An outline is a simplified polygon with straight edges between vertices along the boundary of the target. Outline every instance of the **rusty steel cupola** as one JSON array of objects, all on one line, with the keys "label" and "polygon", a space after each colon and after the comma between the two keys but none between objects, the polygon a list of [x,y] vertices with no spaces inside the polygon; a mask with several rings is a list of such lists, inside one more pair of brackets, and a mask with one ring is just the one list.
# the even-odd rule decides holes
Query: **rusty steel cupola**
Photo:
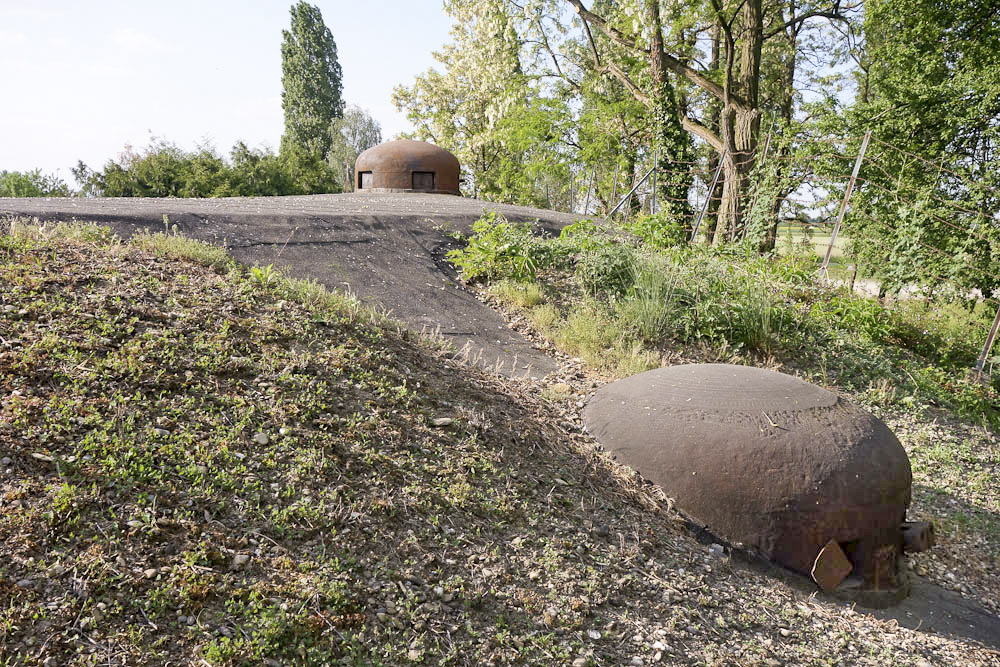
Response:
[{"label": "rusty steel cupola", "polygon": [[450,152],[427,142],[404,139],[382,143],[361,153],[356,162],[356,179],[355,186],[358,191],[373,192],[421,192],[460,195],[459,180],[460,165],[458,159]]}]

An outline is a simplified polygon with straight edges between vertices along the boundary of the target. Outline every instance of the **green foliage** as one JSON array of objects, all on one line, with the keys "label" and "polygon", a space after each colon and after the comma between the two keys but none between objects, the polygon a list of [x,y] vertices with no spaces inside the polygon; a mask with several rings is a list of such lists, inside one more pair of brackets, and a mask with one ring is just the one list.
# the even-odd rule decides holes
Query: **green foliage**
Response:
[{"label": "green foliage", "polygon": [[336,173],[342,190],[351,192],[353,177],[348,177],[346,173],[352,173],[357,159],[360,153],[381,143],[382,139],[381,127],[377,120],[364,110],[354,105],[349,105],[345,110],[343,116],[334,120],[331,127],[332,144],[326,158],[331,170]]},{"label": "green foliage", "polygon": [[563,202],[563,188],[571,176],[566,154],[572,116],[571,110],[559,96],[544,95],[526,74],[530,58],[522,47],[524,36],[524,13],[502,0],[450,0],[444,8],[455,21],[451,42],[434,55],[442,69],[431,69],[417,77],[412,86],[395,88],[392,99],[399,110],[404,110],[416,130],[413,137],[431,141],[453,152],[461,162],[466,175],[464,189],[471,195],[497,201],[531,205],[547,205],[552,200]]},{"label": "green foliage", "polygon": [[276,282],[280,275],[278,272],[274,271],[273,264],[269,264],[261,267],[256,266],[251,268],[250,278],[255,283],[262,288],[267,289],[271,288]]},{"label": "green foliage", "polygon": [[654,215],[641,214],[636,218],[625,223],[623,227],[643,240],[645,244],[655,248],[666,248],[679,246],[687,243],[691,232],[689,226],[679,219],[669,211],[659,211]]},{"label": "green foliage", "polygon": [[509,279],[522,282],[534,280],[539,267],[552,266],[558,258],[566,255],[563,249],[540,238],[534,234],[530,222],[509,222],[502,216],[491,211],[473,224],[473,233],[466,247],[450,251],[446,257],[459,268],[467,280],[483,279],[494,280]]},{"label": "green foliage", "polygon": [[[152,233],[145,230],[131,237],[129,243],[135,246],[152,252],[158,256],[165,256],[184,260],[213,268],[219,273],[226,273],[234,268],[235,263],[223,248],[203,243],[177,234],[159,233]],[[108,228],[95,228],[105,230]]]},{"label": "green foliage", "polygon": [[0,171],[0,197],[65,197],[73,194],[71,190],[62,179],[55,175],[46,175],[37,169],[32,171],[23,172],[13,171]]},{"label": "green foliage", "polygon": [[[772,356],[794,365],[816,364],[822,383],[831,383],[830,372],[850,386],[868,387],[879,378],[894,377],[896,383],[911,384],[914,395],[980,420],[997,420],[996,388],[978,388],[962,379],[975,360],[994,313],[982,304],[970,309],[960,301],[902,301],[889,308],[876,300],[817,285],[814,259],[797,256],[762,256],[751,246],[637,248],[588,221],[570,225],[556,239],[533,238],[529,225],[513,225],[488,216],[476,224],[467,249],[454,254],[467,278],[535,280],[530,290],[547,296],[543,305],[509,282],[495,288],[506,303],[526,308],[535,327],[566,351],[612,373],[656,365],[659,351],[673,346],[706,345],[728,355]],[[896,391],[880,391],[881,401],[892,401]],[[560,296],[575,281],[576,289]]]},{"label": "green foliage", "polygon": [[544,302],[544,297],[540,286],[536,283],[524,283],[507,280],[503,280],[491,288],[491,292],[497,296],[503,303],[523,308],[531,308],[539,305]]},{"label": "green foliage", "polygon": [[282,31],[282,106],[284,113],[285,129],[281,142],[281,155],[292,151],[321,161],[326,160],[332,144],[331,128],[334,121],[343,116],[344,104],[342,97],[342,72],[338,61],[336,44],[317,7],[301,0],[290,8],[291,20],[290,30]]},{"label": "green foliage", "polygon": [[853,248],[862,266],[891,292],[908,285],[935,286],[946,280],[964,289],[978,288],[987,293],[1000,285],[1000,230],[993,217],[1000,208],[1000,126],[996,121],[1000,114],[1000,32],[995,3],[988,0],[880,0],[866,3],[864,60],[869,64],[860,81],[868,93],[852,111],[853,127],[874,132],[873,160],[866,161],[861,176],[873,185],[859,190],[854,207],[861,212],[850,220]]},{"label": "green foliage", "polygon": [[109,160],[101,171],[94,171],[81,161],[73,171],[84,195],[115,197],[195,197],[268,196],[332,192],[340,189],[336,173],[325,161],[292,148],[280,157],[265,149],[251,149],[239,141],[231,151],[231,161],[227,161],[210,146],[201,146],[190,153],[167,141],[158,140],[139,152],[127,146],[118,160]]},{"label": "green foliage", "polygon": [[829,298],[820,300],[812,304],[808,314],[810,320],[823,328],[847,332],[873,342],[887,342],[897,330],[896,317],[876,301],[844,293],[834,293]]},{"label": "green foliage", "polygon": [[634,257],[634,250],[627,245],[616,243],[604,243],[580,253],[576,266],[576,275],[587,292],[593,295],[600,295],[613,299],[621,296],[635,284]]}]

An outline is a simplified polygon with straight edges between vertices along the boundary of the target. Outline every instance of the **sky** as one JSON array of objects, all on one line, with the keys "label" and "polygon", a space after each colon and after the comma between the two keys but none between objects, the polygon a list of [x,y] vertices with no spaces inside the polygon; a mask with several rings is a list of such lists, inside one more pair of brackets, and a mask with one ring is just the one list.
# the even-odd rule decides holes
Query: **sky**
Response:
[{"label": "sky", "polygon": [[[225,155],[238,139],[253,147],[277,148],[282,131],[280,33],[289,26],[291,0],[18,0],[0,0],[0,170],[42,170],[75,185],[70,170],[80,159],[96,170],[118,156],[127,144],[139,149],[155,138],[170,141],[189,151],[205,141]],[[396,111],[390,96],[395,85],[411,85],[416,75],[437,64],[431,54],[446,43],[451,22],[442,9],[440,0],[311,0],[320,9],[338,47],[346,102],[364,108],[381,123],[385,140],[412,129],[404,114]]]}]

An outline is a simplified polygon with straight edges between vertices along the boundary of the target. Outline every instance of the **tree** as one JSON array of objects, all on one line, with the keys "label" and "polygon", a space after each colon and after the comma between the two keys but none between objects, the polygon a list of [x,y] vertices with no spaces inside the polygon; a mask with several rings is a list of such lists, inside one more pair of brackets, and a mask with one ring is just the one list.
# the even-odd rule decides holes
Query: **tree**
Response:
[{"label": "tree", "polygon": [[330,129],[332,143],[327,159],[332,170],[341,177],[344,191],[352,189],[354,165],[360,153],[383,142],[381,127],[375,118],[356,105],[350,105],[345,110],[342,118],[334,119]]},{"label": "tree", "polygon": [[210,146],[200,146],[194,151],[185,151],[172,143],[158,139],[139,152],[127,146],[118,159],[108,161],[102,170],[94,171],[81,161],[72,171],[81,188],[81,194],[88,196],[139,197],[190,197],[265,196],[312,194],[334,191],[339,187],[335,173],[325,161],[294,146],[281,156],[266,149],[251,149],[239,141],[231,150],[229,163]]},{"label": "tree", "polygon": [[282,31],[282,106],[284,113],[285,130],[281,140],[280,154],[297,153],[299,162],[326,159],[332,143],[331,124],[343,115],[344,103],[342,99],[342,73],[337,57],[337,48],[330,30],[324,24],[320,9],[301,0],[290,8],[291,20],[290,30]]},{"label": "tree", "polygon": [[37,168],[36,170],[24,172],[0,170],[0,197],[66,197],[73,193],[63,180],[54,174],[50,175],[44,174]]},{"label": "tree", "polygon": [[456,154],[470,176],[465,180],[473,195],[499,201],[538,205],[545,201],[544,191],[539,188],[538,175],[544,171],[557,172],[563,169],[559,152],[563,123],[569,112],[559,100],[543,99],[526,72],[523,60],[524,38],[519,29],[516,7],[505,0],[448,0],[444,8],[456,21],[451,33],[453,40],[434,56],[443,66],[443,72],[433,68],[418,77],[412,86],[395,88],[393,99],[396,106],[407,111],[408,118],[415,124],[417,138],[430,140]]},{"label": "tree", "polygon": [[[723,186],[715,237],[716,242],[737,238],[744,231],[743,209],[757,150],[763,106],[761,89],[764,42],[777,36],[787,36],[786,26],[799,26],[813,18],[840,19],[853,5],[842,5],[840,0],[777,4],[793,9],[785,14],[760,0],[692,0],[667,5],[671,10],[670,22],[663,21],[661,4],[656,0],[623,0],[600,11],[588,10],[582,0],[567,0],[584,22],[585,30],[592,26],[626,51],[648,57],[648,86],[631,74],[618,58],[606,58],[602,69],[622,82],[635,97],[654,109],[664,140],[677,135],[669,118],[671,90],[675,95],[674,112],[685,131],[707,143],[717,154],[723,155]],[[701,68],[692,56],[692,45],[700,34],[713,29],[718,31],[718,55]],[[680,86],[690,86],[713,103],[701,103],[702,117],[697,116],[698,108],[677,94]],[[666,73],[676,77],[672,84]]]},{"label": "tree", "polygon": [[946,281],[988,293],[1000,284],[1000,128],[1000,17],[992,0],[869,0],[866,5],[864,50],[859,80],[860,97],[851,114],[854,134],[870,129],[877,141],[862,169],[863,182],[851,207],[865,214],[852,217],[852,239],[860,262],[890,290],[908,284],[934,285]]}]

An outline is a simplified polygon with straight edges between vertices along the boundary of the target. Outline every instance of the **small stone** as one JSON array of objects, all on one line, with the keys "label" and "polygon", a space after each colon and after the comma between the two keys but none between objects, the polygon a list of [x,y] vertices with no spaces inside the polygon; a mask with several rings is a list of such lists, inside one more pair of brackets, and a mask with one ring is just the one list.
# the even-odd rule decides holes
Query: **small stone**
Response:
[{"label": "small stone", "polygon": [[3,457],[0,461],[0,465],[5,466],[10,466],[13,460],[9,457]]},{"label": "small stone", "polygon": [[30,589],[34,587],[34,582],[30,579],[25,578],[17,581],[17,585],[19,588]]},{"label": "small stone", "polygon": [[143,576],[148,579],[154,578],[159,572],[159,568],[148,568],[143,571]]},{"label": "small stone", "polygon": [[377,612],[376,617],[379,622],[385,623],[389,618],[388,614],[384,612]]},{"label": "small stone", "polygon": [[780,630],[779,628],[779,634],[784,637],[788,637],[792,634],[790,630],[785,628],[781,628]]},{"label": "small stone", "polygon": [[540,578],[541,574],[542,573],[538,570],[533,570],[529,571],[528,576],[529,580],[534,581]]},{"label": "small stone", "polygon": [[250,556],[246,554],[237,554],[233,556],[232,567],[233,570],[239,570],[244,568],[249,562]]},{"label": "small stone", "polygon": [[928,661],[924,660],[920,660],[915,663],[915,667],[933,667],[932,663]]},{"label": "small stone", "polygon": [[262,432],[258,432],[252,437],[252,441],[256,444],[261,445],[267,445],[269,442],[269,438],[266,434]]},{"label": "small stone", "polygon": [[435,427],[446,427],[452,424],[454,420],[448,417],[440,417],[432,420],[432,425]]},{"label": "small stone", "polygon": [[439,597],[443,596],[444,592],[444,591],[443,587],[439,586],[435,586],[433,589],[434,594]]},{"label": "small stone", "polygon": [[166,429],[162,428],[154,428],[153,433],[157,436],[161,437],[165,437],[170,435],[170,431]]},{"label": "small stone", "polygon": [[597,640],[601,639],[602,635],[599,631],[594,629],[587,630],[587,636],[592,640]]},{"label": "small stone", "polygon": [[662,651],[666,649],[666,645],[661,641],[658,640],[653,642],[651,646],[656,651]]},{"label": "small stone", "polygon": [[588,664],[588,658],[584,657],[577,657],[572,663],[572,667],[586,667]]},{"label": "small stone", "polygon": [[710,554],[714,557],[720,558],[725,555],[725,550],[723,546],[716,543],[714,543],[709,546],[708,550]]},{"label": "small stone", "polygon": [[629,664],[636,667],[641,667],[645,664],[642,658],[638,656],[634,656],[631,660]]}]

